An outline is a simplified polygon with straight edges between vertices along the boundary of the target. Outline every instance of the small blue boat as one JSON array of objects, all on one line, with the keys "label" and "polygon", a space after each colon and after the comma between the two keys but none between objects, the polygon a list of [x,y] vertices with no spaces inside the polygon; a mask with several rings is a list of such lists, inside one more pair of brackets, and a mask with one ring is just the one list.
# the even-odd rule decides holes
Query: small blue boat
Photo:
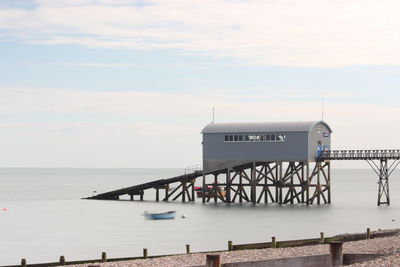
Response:
[{"label": "small blue boat", "polygon": [[147,219],[156,220],[170,219],[174,219],[176,215],[176,211],[171,211],[160,213],[148,213],[147,211],[143,213]]}]

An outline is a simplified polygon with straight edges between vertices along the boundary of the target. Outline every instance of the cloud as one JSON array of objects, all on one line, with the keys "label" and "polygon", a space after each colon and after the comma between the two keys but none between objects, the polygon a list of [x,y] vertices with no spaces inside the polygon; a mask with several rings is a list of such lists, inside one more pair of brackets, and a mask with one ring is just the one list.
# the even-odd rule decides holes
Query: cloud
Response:
[{"label": "cloud", "polygon": [[[1,166],[68,167],[183,167],[201,162],[201,137],[200,132],[205,125],[211,121],[212,113],[212,106],[216,106],[216,122],[300,121],[321,119],[321,103],[307,97],[291,98],[290,94],[301,95],[301,91],[292,90],[282,91],[272,88],[257,88],[245,92],[218,89],[177,93],[145,92],[123,91],[111,92],[57,89],[58,88],[18,88],[0,87],[0,146],[3,148],[0,153]],[[400,108],[396,105],[329,102],[331,98],[326,98],[325,118],[333,130],[333,149],[357,149],[398,148],[398,138],[400,119],[395,115],[400,113]],[[276,93],[281,93],[279,98]]]},{"label": "cloud", "polygon": [[63,66],[82,67],[112,67],[110,68],[119,67],[130,67],[135,66],[134,64],[120,63],[88,63],[78,62],[76,63],[56,63],[54,64]]},{"label": "cloud", "polygon": [[36,88],[0,87],[0,114],[8,114],[36,112],[65,113],[87,113],[110,114],[116,116],[184,116],[189,117],[204,113],[205,110],[209,110],[214,105],[222,109],[240,107],[244,107],[243,112],[246,113],[248,102],[255,106],[260,105],[260,108],[266,108],[265,103],[276,106],[285,98],[301,98],[301,91],[268,89],[250,89],[245,92],[214,88],[212,89],[184,92],[173,92],[169,93],[159,92],[131,91],[89,91],[73,89],[41,88]]},{"label": "cloud", "polygon": [[94,1],[87,0],[73,1],[42,1],[35,1],[35,7],[31,9],[4,7],[0,8],[0,29],[11,39],[18,39],[26,42],[50,44],[76,44],[90,47],[150,50],[161,49],[170,49],[219,57],[229,57],[244,63],[271,65],[321,67],[331,67],[360,64],[383,64],[398,65],[400,61],[400,37],[397,33],[400,23],[400,3],[395,0],[329,0],[307,0],[263,1],[259,0],[239,1],[210,0],[198,1],[171,0],[137,1],[114,1],[110,0]]}]

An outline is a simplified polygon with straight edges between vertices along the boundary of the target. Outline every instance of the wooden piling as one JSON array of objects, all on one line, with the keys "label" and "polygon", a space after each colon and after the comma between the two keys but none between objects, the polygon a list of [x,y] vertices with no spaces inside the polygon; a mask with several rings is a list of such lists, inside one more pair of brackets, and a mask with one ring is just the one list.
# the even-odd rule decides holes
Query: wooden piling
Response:
[{"label": "wooden piling", "polygon": [[26,267],[26,259],[21,259],[21,265],[22,267]]},{"label": "wooden piling", "polygon": [[187,186],[186,182],[181,182],[182,188],[182,195],[181,193],[182,197],[182,201],[183,203],[186,202],[186,194]]},{"label": "wooden piling", "polygon": [[169,184],[167,184],[165,188],[165,196],[164,201],[168,201],[169,199],[169,193],[168,195],[169,189]]},{"label": "wooden piling", "polygon": [[366,239],[370,239],[370,228],[367,228],[366,235]]},{"label": "wooden piling", "polygon": [[106,252],[102,252],[102,257],[101,258],[102,262],[106,262],[107,260]]},{"label": "wooden piling", "polygon": [[145,260],[148,256],[148,252],[147,248],[144,248],[143,251],[143,257]]},{"label": "wooden piling", "polygon": [[186,244],[186,253],[189,254],[190,254],[190,244]]},{"label": "wooden piling", "polygon": [[205,197],[205,193],[206,181],[205,182],[206,177],[204,171],[202,174],[202,203],[205,203],[206,201]]},{"label": "wooden piling", "polygon": [[277,246],[276,241],[276,237],[272,237],[271,240],[272,238],[271,247],[272,248],[276,248]]},{"label": "wooden piling", "polygon": [[331,266],[335,267],[338,266],[342,266],[343,264],[343,251],[342,246],[343,242],[337,241],[334,241],[330,242],[330,250]]},{"label": "wooden piling", "polygon": [[195,192],[195,181],[197,180],[192,180],[191,183],[191,201],[194,202],[195,200],[196,195]]},{"label": "wooden piling", "polygon": [[231,173],[230,168],[228,168],[226,174],[226,196],[225,194],[226,203],[231,203]]},{"label": "wooden piling", "polygon": [[219,267],[221,266],[220,261],[220,255],[206,255],[206,267]]},{"label": "wooden piling", "polygon": [[320,232],[320,243],[323,244],[325,243],[324,232]]},{"label": "wooden piling", "polygon": [[60,265],[65,265],[65,257],[64,256],[60,256],[60,257],[59,261]]},{"label": "wooden piling", "polygon": [[228,251],[233,251],[233,245],[232,241],[228,241]]},{"label": "wooden piling", "polygon": [[218,193],[218,174],[216,173],[214,173],[214,180],[213,191],[212,191],[214,195],[214,203],[217,203],[218,197],[217,199]]}]

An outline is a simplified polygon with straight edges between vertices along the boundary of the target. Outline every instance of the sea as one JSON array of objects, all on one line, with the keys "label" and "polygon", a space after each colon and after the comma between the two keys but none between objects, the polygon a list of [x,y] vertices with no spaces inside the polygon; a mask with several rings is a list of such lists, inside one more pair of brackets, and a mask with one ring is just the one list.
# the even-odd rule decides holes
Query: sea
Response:
[{"label": "sea", "polygon": [[[328,236],[344,233],[364,232],[368,226],[371,230],[399,228],[400,218],[400,175],[395,170],[390,179],[391,206],[377,206],[378,178],[372,169],[332,169],[332,204],[311,205],[295,204],[291,205],[261,204],[254,205],[250,203],[238,204],[209,203],[203,204],[200,199],[194,202],[155,202],[154,191],[144,193],[144,201],[114,201],[81,199],[95,194],[155,180],[183,174],[183,169],[90,169],[2,168],[0,172],[0,266],[20,264],[22,257],[29,263],[56,262],[62,254],[67,260],[83,260],[100,258],[102,252],[106,252],[108,258],[141,256],[145,247],[150,255],[185,253],[185,244],[190,244],[192,252],[220,250],[227,249],[227,243],[230,239],[234,244],[264,242],[269,242],[274,235],[278,240],[287,240],[319,237],[322,231]],[[176,209],[177,217],[173,220],[146,220],[143,215],[144,211],[153,212],[162,212]]]}]

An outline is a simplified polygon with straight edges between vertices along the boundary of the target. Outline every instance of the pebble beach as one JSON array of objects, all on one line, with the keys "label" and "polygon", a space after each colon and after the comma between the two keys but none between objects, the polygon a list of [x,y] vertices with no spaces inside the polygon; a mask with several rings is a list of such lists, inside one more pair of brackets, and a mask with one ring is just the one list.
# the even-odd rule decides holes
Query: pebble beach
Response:
[{"label": "pebble beach", "polygon": [[[395,236],[350,242],[343,243],[343,253],[350,253],[383,254],[383,256],[376,259],[346,266],[362,267],[360,266],[400,266],[400,235]],[[222,263],[254,261],[262,260],[316,255],[329,254],[329,245],[315,245],[309,246],[286,248],[245,250],[220,252],[211,254],[220,254]],[[212,253],[192,253],[194,254],[159,257],[161,258],[142,259],[127,261],[112,262],[91,264],[106,267],[148,267],[152,266],[163,267],[180,267],[204,265],[205,263],[206,254]],[[90,264],[82,264],[80,265],[71,265],[77,267],[86,267]]]}]

